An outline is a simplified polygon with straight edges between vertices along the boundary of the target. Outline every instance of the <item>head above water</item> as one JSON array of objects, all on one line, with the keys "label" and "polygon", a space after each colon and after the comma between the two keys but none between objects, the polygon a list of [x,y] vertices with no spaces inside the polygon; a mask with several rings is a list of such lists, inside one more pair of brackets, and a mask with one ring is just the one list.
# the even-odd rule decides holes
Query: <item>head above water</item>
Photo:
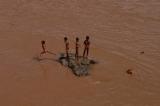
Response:
[{"label": "head above water", "polygon": [[64,37],[64,38],[65,43],[68,39],[67,37]]},{"label": "head above water", "polygon": [[86,36],[86,40],[89,40],[89,36]]},{"label": "head above water", "polygon": [[42,40],[41,43],[44,44],[45,44],[45,40]]},{"label": "head above water", "polygon": [[76,42],[79,42],[79,38],[77,36],[76,38]]}]

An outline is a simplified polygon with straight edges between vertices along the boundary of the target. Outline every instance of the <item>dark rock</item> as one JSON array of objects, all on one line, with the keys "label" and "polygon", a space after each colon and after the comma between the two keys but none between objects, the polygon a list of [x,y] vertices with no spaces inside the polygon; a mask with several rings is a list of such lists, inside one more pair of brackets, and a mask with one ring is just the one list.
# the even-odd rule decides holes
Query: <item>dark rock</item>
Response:
[{"label": "dark rock", "polygon": [[60,61],[62,65],[67,66],[68,66],[68,61],[67,63],[66,59],[63,59]]},{"label": "dark rock", "polygon": [[58,61],[63,65],[69,67],[76,76],[85,76],[89,75],[89,68],[91,64],[95,64],[97,63],[93,60],[85,59],[82,58],[84,57],[79,57],[79,62],[77,62],[75,61],[75,57],[74,56],[76,55],[72,54],[69,54],[69,60],[64,57],[66,55],[62,54],[61,54]]},{"label": "dark rock", "polygon": [[90,60],[90,64],[96,64],[99,63],[93,60]]}]

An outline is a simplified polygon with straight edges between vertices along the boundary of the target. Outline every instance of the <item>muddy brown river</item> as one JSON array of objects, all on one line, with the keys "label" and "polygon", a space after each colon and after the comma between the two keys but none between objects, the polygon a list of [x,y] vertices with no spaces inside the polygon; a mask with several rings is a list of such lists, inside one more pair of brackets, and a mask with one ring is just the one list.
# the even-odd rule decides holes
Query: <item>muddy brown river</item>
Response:
[{"label": "muddy brown river", "polygon": [[[160,104],[160,23],[160,0],[0,0],[0,83],[0,106],[159,106]],[[83,77],[77,77],[67,68],[55,61],[60,53],[64,52],[64,47],[63,37],[66,36],[69,38],[70,46],[70,52],[75,53],[75,37],[79,37],[81,45],[80,50],[81,56],[83,52],[83,43],[86,35],[89,35],[91,44],[89,57],[99,62],[90,69],[90,75]],[[38,61],[35,59],[41,51],[40,40],[46,40],[46,46],[48,50],[56,54],[47,54],[42,56],[42,61]],[[132,74],[127,73],[127,70],[130,70]]]}]

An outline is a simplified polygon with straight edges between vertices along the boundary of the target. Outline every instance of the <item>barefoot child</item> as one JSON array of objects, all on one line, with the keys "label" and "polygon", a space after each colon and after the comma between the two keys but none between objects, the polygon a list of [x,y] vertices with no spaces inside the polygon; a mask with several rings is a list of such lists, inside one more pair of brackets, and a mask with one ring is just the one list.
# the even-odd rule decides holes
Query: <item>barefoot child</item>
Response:
[{"label": "barefoot child", "polygon": [[69,45],[68,38],[66,37],[64,37],[64,40],[66,52],[66,58],[69,59]]},{"label": "barefoot child", "polygon": [[90,43],[89,38],[89,36],[86,36],[86,41],[85,39],[84,44],[85,48],[84,46],[83,58],[86,58],[84,57],[88,58],[89,50]]},{"label": "barefoot child", "polygon": [[40,57],[43,53],[44,54],[47,52],[46,49],[45,41],[43,40],[41,41],[42,49],[43,50],[40,54]]},{"label": "barefoot child", "polygon": [[77,63],[79,60],[79,39],[80,38],[76,37],[76,48],[75,59]]}]

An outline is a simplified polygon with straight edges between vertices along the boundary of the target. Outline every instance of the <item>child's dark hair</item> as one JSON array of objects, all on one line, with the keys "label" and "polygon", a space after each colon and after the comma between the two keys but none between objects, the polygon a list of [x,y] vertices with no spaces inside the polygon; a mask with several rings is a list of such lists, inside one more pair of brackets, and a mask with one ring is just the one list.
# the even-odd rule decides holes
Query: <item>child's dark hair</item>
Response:
[{"label": "child's dark hair", "polygon": [[64,41],[67,41],[69,39],[66,37],[64,37]]},{"label": "child's dark hair", "polygon": [[79,40],[79,38],[77,36],[76,39],[77,43]]},{"label": "child's dark hair", "polygon": [[89,36],[86,36],[86,39],[89,40]]},{"label": "child's dark hair", "polygon": [[42,40],[41,43],[44,44],[45,44],[45,40]]}]

